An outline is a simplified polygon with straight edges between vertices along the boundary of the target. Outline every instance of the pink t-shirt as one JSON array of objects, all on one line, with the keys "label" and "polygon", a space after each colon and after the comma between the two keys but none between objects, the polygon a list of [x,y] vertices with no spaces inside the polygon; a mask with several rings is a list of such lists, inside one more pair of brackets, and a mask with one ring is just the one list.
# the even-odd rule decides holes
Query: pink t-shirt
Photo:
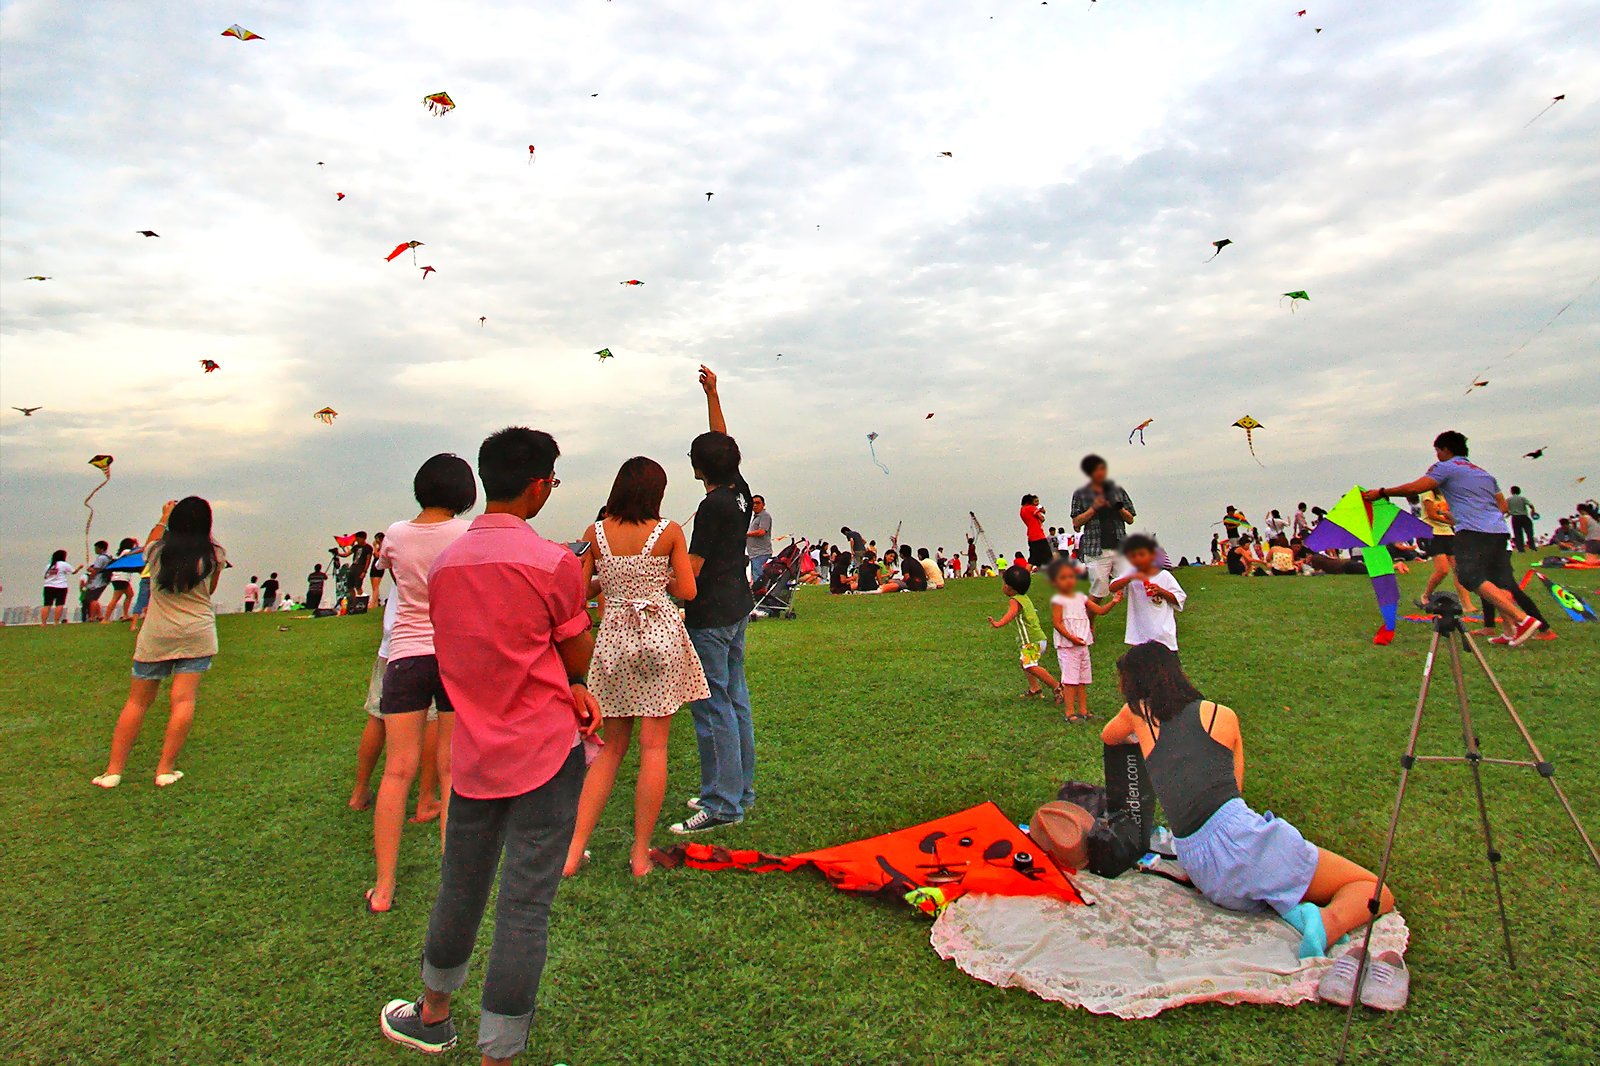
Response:
[{"label": "pink t-shirt", "polygon": [[473,520],[468,531],[438,555],[428,582],[435,651],[442,680],[455,708],[452,756],[453,788],[472,799],[506,798],[529,792],[551,780],[578,742],[578,721],[567,674],[555,645],[589,628],[581,563],[565,546],[541,538],[525,521],[506,514],[485,514]]},{"label": "pink t-shirt", "polygon": [[395,584],[391,596],[398,596],[398,604],[389,641],[389,660],[434,654],[434,631],[429,615],[428,575],[436,559],[442,551],[466,532],[470,525],[469,520],[457,518],[438,523],[398,522],[388,527],[378,559]]}]

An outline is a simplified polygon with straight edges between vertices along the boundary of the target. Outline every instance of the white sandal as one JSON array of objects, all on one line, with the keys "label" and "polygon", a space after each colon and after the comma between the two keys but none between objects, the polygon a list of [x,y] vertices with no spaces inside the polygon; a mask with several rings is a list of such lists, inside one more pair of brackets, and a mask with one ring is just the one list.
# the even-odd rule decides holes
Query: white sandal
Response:
[{"label": "white sandal", "polygon": [[174,784],[185,776],[182,771],[175,770],[165,774],[158,774],[155,779],[156,786],[163,788]]},{"label": "white sandal", "polygon": [[113,774],[108,773],[97,776],[92,779],[91,783],[96,786],[105,789],[111,789],[116,787],[120,784],[122,777],[121,773]]}]

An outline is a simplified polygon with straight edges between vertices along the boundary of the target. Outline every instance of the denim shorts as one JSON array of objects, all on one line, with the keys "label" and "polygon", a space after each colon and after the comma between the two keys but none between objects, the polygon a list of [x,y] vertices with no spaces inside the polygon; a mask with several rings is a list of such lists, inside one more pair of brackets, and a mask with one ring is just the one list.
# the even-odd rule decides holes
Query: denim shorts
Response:
[{"label": "denim shorts", "polygon": [[168,678],[175,674],[196,674],[208,671],[212,662],[212,655],[202,657],[182,658],[149,662],[134,661],[132,665],[132,675],[135,679],[146,680],[160,680]]}]

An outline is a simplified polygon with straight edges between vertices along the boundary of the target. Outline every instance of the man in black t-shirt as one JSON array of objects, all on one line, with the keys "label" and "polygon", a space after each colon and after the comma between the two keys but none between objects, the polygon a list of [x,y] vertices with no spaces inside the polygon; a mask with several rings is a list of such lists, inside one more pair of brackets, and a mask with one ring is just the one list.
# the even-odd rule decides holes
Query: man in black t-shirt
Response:
[{"label": "man in black t-shirt", "polygon": [[273,572],[266,581],[261,584],[262,602],[262,611],[272,611],[276,605],[280,584],[277,572]]},{"label": "man in black t-shirt", "polygon": [[368,542],[367,531],[360,531],[355,534],[355,540],[349,547],[339,549],[335,554],[350,557],[346,577],[347,590],[350,596],[358,596],[363,594],[364,584],[373,556],[372,546]]},{"label": "man in black t-shirt", "polygon": [[741,457],[737,443],[727,433],[714,372],[702,365],[698,377],[707,399],[709,431],[695,438],[689,452],[695,475],[707,491],[696,513],[688,552],[697,577],[697,596],[687,604],[685,622],[707,678],[710,697],[691,703],[701,762],[701,783],[698,795],[688,802],[693,815],[669,828],[677,834],[695,833],[740,823],[754,800],[754,737],[749,694],[744,672],[745,636],[753,601],[746,570],[746,544],[753,498],[739,468]]},{"label": "man in black t-shirt", "polygon": [[313,570],[307,577],[307,592],[304,600],[304,604],[307,610],[314,611],[320,606],[327,576],[323,570],[321,564],[315,564]]}]

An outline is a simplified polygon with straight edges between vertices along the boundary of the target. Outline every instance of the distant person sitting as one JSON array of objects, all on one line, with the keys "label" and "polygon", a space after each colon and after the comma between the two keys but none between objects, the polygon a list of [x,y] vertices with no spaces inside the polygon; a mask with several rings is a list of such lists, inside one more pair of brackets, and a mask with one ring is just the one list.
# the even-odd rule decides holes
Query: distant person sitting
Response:
[{"label": "distant person sitting", "polygon": [[900,588],[905,591],[914,592],[926,592],[929,586],[929,579],[926,571],[917,559],[911,546],[904,545],[900,547]]},{"label": "distant person sitting", "polygon": [[920,548],[917,553],[918,560],[926,575],[929,589],[943,589],[945,582],[944,573],[938,562],[931,557],[928,548]]},{"label": "distant person sitting", "polygon": [[1582,546],[1584,540],[1578,530],[1568,518],[1558,519],[1557,528],[1551,536],[1549,544],[1553,547],[1559,547],[1574,548]]}]

